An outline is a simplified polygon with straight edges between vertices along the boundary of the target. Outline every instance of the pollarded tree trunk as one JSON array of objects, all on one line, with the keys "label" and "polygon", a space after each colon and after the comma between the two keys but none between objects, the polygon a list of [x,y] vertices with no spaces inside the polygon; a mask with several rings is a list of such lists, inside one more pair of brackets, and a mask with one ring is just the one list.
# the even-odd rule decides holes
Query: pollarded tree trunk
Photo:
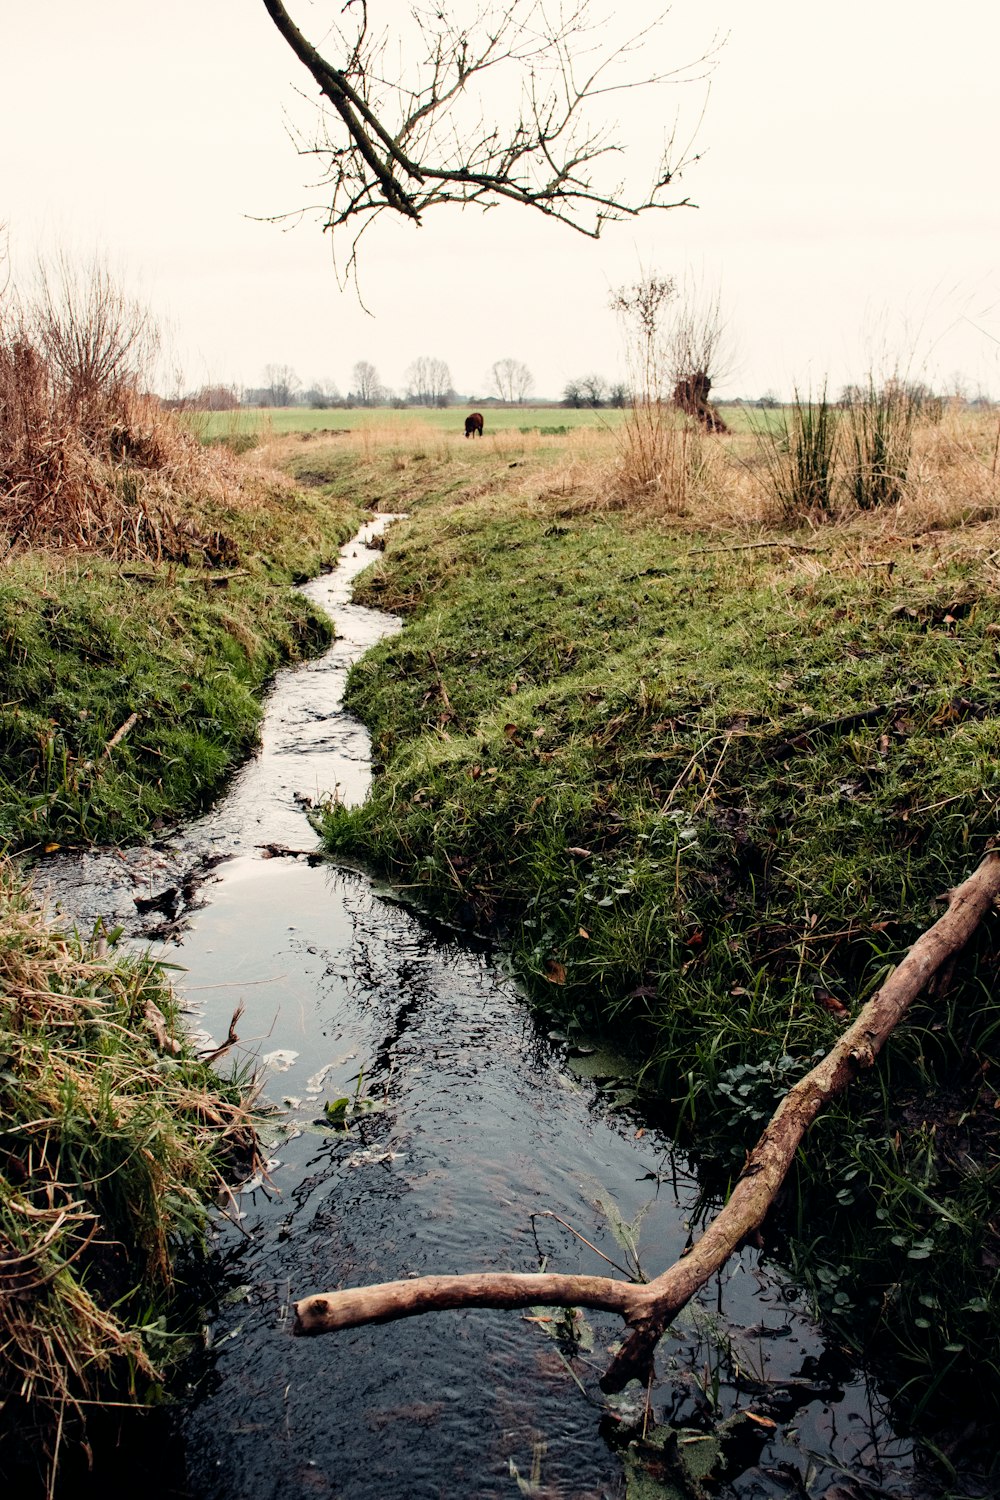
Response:
[{"label": "pollarded tree trunk", "polygon": [[706,372],[698,370],[676,381],[673,393],[673,403],[679,410],[692,417],[710,433],[727,433],[729,429],[716,407],[711,404],[709,397],[712,382]]}]

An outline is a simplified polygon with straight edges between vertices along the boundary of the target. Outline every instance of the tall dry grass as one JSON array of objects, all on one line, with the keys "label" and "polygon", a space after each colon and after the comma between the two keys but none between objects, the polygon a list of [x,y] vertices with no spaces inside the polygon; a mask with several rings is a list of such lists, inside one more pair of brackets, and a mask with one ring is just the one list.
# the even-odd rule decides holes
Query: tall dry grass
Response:
[{"label": "tall dry grass", "polygon": [[921,515],[928,526],[946,527],[992,520],[1000,509],[1000,409],[969,409],[951,402],[937,419],[917,423],[913,437],[913,456],[908,485],[910,509]]},{"label": "tall dry grass", "polygon": [[866,388],[848,405],[845,424],[847,456],[844,480],[851,503],[859,510],[874,510],[897,505],[905,498],[912,460],[914,431],[922,411],[922,401],[906,383],[894,377],[878,385],[870,376]]},{"label": "tall dry grass", "polygon": [[[495,483],[505,493],[532,494],[566,512],[613,510],[649,522],[735,532],[746,538],[801,526],[833,526],[875,541],[894,535],[913,537],[932,530],[960,532],[983,526],[986,538],[1000,527],[1000,411],[951,406],[941,416],[933,406],[917,412],[909,428],[904,476],[898,467],[875,480],[895,497],[869,509],[856,506],[851,481],[856,454],[844,431],[850,414],[835,412],[819,398],[787,411],[777,433],[739,432],[705,437],[692,428],[685,451],[678,438],[674,452],[685,465],[672,484],[663,482],[664,465],[671,463],[671,451],[659,446],[659,418],[678,420],[672,413],[644,413],[641,402],[628,417],[637,425],[627,441],[618,432],[590,433],[585,444],[577,433],[546,440],[545,466],[532,464],[530,450],[515,474],[497,474]],[[629,453],[639,454],[635,469],[629,468]]]},{"label": "tall dry grass", "polygon": [[784,408],[777,423],[757,422],[752,428],[768,486],[782,518],[787,521],[824,519],[833,514],[837,505],[840,412],[828,401],[825,386],[814,401],[811,394],[804,400],[796,390],[791,408]]},{"label": "tall dry grass", "polygon": [[222,1080],[197,1057],[178,1024],[177,1009],[161,968],[148,957],[128,958],[52,928],[12,863],[0,860],[0,1126],[0,1469],[29,1450],[52,1481],[63,1441],[84,1441],[87,1412],[102,1401],[139,1405],[158,1398],[165,1370],[183,1355],[180,1328],[166,1325],[179,1252],[202,1247],[211,1204],[231,1174],[241,1177],[259,1162],[249,1084]]},{"label": "tall dry grass", "polygon": [[156,328],[147,310],[126,295],[103,265],[94,263],[77,272],[63,258],[41,271],[29,293],[8,286],[0,299],[0,555],[25,547],[50,546],[94,549],[116,557],[145,557],[215,565],[235,561],[235,546],[209,518],[211,502],[242,488],[234,467],[225,457],[207,452],[148,391],[151,362],[157,346]]},{"label": "tall dry grass", "polygon": [[678,351],[670,346],[664,324],[677,291],[674,279],[646,273],[636,284],[618,289],[610,304],[623,324],[631,397],[622,425],[617,430],[618,462],[610,497],[620,505],[682,515],[690,509],[704,457],[700,432],[677,410],[671,395]]},{"label": "tall dry grass", "polygon": [[831,406],[823,392],[817,400],[798,398],[773,421],[754,425],[752,449],[738,442],[730,446],[758,483],[769,519],[787,524],[829,522],[852,525],[864,519],[870,534],[896,530],[912,535],[924,530],[995,521],[1000,503],[1000,412],[932,398],[923,389],[892,379],[879,386],[871,379],[838,409]]}]

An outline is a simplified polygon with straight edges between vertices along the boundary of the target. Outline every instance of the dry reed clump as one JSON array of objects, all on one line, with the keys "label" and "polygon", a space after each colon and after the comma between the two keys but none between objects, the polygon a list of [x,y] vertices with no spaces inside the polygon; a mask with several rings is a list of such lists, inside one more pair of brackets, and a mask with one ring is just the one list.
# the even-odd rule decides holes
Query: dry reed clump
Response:
[{"label": "dry reed clump", "polygon": [[0,1449],[19,1462],[26,1443],[35,1443],[54,1467],[61,1436],[82,1435],[86,1405],[110,1398],[131,1403],[162,1380],[166,1363],[178,1354],[171,1337],[156,1340],[157,1319],[166,1308],[179,1246],[200,1243],[209,1202],[221,1188],[227,1165],[253,1163],[257,1147],[252,1120],[238,1085],[220,1080],[173,1035],[174,1008],[157,966],[147,959],[126,960],[53,930],[9,861],[0,862],[0,1319]]},{"label": "dry reed clump", "polygon": [[878,385],[872,379],[845,404],[835,408],[822,392],[816,399],[799,397],[776,418],[753,424],[756,453],[744,458],[749,470],[755,474],[766,510],[775,524],[850,523],[852,516],[866,516],[872,532],[895,529],[911,535],[930,528],[965,525],[994,517],[1000,497],[1000,426],[996,412],[975,412],[955,406],[945,409],[942,402],[895,378]]},{"label": "dry reed clump", "polygon": [[710,445],[704,438],[728,432],[728,427],[709,399],[724,331],[717,295],[699,307],[689,291],[679,302],[680,290],[674,278],[645,272],[635,284],[619,288],[609,304],[619,317],[624,331],[631,400],[617,434],[620,457],[608,496],[609,508],[641,509],[648,515],[684,517],[707,491]]},{"label": "dry reed clump", "polygon": [[754,532],[767,523],[770,514],[754,464],[753,440],[747,433],[707,437],[672,410],[658,414],[663,426],[657,431],[654,418],[644,430],[641,415],[631,433],[628,428],[636,413],[627,413],[621,425],[604,433],[602,444],[592,443],[589,452],[580,454],[575,433],[561,440],[565,455],[562,462],[548,465],[539,498],[551,504],[560,514],[614,512],[627,522],[673,527],[682,524],[700,529]]},{"label": "dry reed clump", "polygon": [[695,497],[704,457],[701,433],[659,398],[636,398],[617,433],[619,452],[613,483],[607,492],[608,508],[642,508],[646,513],[687,514]]},{"label": "dry reed clump", "polygon": [[1000,508],[1000,411],[971,411],[955,404],[948,406],[937,420],[919,422],[914,431],[914,455],[907,495],[900,516],[908,527],[952,527],[994,519]]},{"label": "dry reed clump", "polygon": [[116,557],[140,557],[217,565],[237,560],[235,544],[211,521],[209,503],[199,516],[199,497],[210,503],[233,486],[232,470],[196,442],[144,387],[157,337],[148,313],[124,296],[105,269],[95,265],[79,276],[63,261],[53,274],[43,270],[30,300],[9,294],[0,306],[0,551],[42,546],[88,548]]}]

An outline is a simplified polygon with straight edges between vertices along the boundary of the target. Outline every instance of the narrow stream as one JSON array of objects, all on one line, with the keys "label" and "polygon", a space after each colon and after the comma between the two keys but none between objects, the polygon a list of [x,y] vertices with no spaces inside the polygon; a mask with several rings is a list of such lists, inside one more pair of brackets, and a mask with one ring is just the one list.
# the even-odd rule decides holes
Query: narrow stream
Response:
[{"label": "narrow stream", "polygon": [[[97,851],[48,863],[35,882],[79,926],[122,926],[130,938],[159,942],[191,1009],[193,1027],[221,1040],[237,1003],[245,1006],[238,1033],[266,1070],[265,1092],[278,1106],[268,1179],[245,1186],[235,1227],[222,1223],[218,1237],[228,1291],[213,1329],[212,1373],[181,1419],[185,1483],[168,1491],[198,1500],[287,1500],[326,1495],[352,1500],[457,1500],[625,1496],[627,1480],[617,1438],[645,1415],[646,1393],[634,1387],[611,1402],[597,1388],[619,1320],[594,1313],[577,1320],[571,1335],[557,1313],[453,1312],[308,1340],[291,1337],[289,1305],[300,1294],[422,1273],[492,1268],[610,1273],[607,1264],[559,1219],[611,1259],[624,1264],[621,1223],[634,1224],[640,1263],[651,1278],[682,1251],[698,1185],[679,1152],[623,1105],[602,1055],[577,1055],[533,1017],[492,953],[422,919],[357,872],[308,858],[317,845],[303,808],[336,787],[346,799],[362,798],[370,778],[366,732],[339,707],[348,666],[399,621],[349,603],[353,578],[372,559],[367,544],[387,523],[380,517],[344,548],[338,568],[305,589],[335,620],[339,639],[322,659],[282,672],[270,697],[261,750],[212,813],[143,851]],[[908,1442],[895,1435],[875,1385],[824,1338],[779,1273],[745,1250],[662,1342],[648,1416],[693,1427],[752,1402],[757,1415],[716,1494],[730,1497],[923,1494]],[[350,1129],[335,1129],[323,1106],[350,1098]]]}]

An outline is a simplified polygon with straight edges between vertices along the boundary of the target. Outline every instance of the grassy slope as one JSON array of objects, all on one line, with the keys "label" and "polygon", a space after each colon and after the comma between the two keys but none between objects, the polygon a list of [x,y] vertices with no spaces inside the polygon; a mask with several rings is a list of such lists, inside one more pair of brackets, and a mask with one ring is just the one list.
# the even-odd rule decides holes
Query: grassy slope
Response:
[{"label": "grassy slope", "polygon": [[[431,504],[395,533],[365,598],[410,613],[405,634],[376,648],[352,673],[349,701],[371,727],[384,771],[361,811],[330,810],[325,832],[332,847],[369,859],[468,921],[501,920],[521,976],[547,1008],[609,1026],[640,1050],[659,1104],[726,1180],[790,1078],[838,1032],[827,995],[853,1009],[938,911],[936,896],[972,867],[995,830],[1000,713],[996,596],[979,536],[911,542],[836,529],[791,540],[803,547],[698,552],[738,541],[577,512],[555,500],[505,500],[489,496]],[[991,995],[996,960],[985,936],[942,997],[924,1003],[877,1073],[817,1126],[781,1222],[790,1255],[852,1337],[890,1340],[916,1400],[964,1368],[993,1407],[1000,1399],[996,1352],[998,1239],[990,1215],[997,1179],[993,1104],[1000,1047]],[[797,737],[809,728],[882,705],[874,720]],[[446,467],[422,474],[423,491],[454,480]],[[367,483],[387,492],[401,476],[369,471]]]},{"label": "grassy slope", "polygon": [[[0,574],[0,842],[27,849],[83,840],[128,840],[145,834],[157,819],[195,810],[211,798],[255,742],[261,689],[279,664],[314,651],[330,637],[330,624],[288,585],[336,558],[337,547],[356,526],[357,507],[312,493],[281,488],[268,498],[266,487],[251,506],[218,507],[210,519],[230,538],[239,556],[238,568],[221,572],[148,561],[120,565],[95,553],[30,553],[8,557]],[[136,712],[138,723],[107,757],[101,755],[114,733]]]},{"label": "grassy slope", "polygon": [[[132,1404],[159,1403],[203,1322],[203,1293],[181,1287],[226,1169],[243,1176],[255,1153],[254,1125],[245,1108],[253,1080],[226,1081],[195,1058],[178,1027],[168,984],[156,964],[119,957],[50,931],[12,868],[0,861],[0,1259],[0,1337],[5,1353],[0,1381],[0,1470],[31,1494],[48,1484],[55,1463],[74,1464],[88,1435],[114,1447]],[[360,518],[357,504],[223,463],[179,514],[194,534],[221,533],[230,566],[209,568],[137,557],[115,560],[89,549],[8,553],[0,570],[0,842],[29,852],[58,843],[141,838],[160,819],[195,810],[211,798],[255,742],[263,685],[280,663],[313,652],[329,639],[333,628],[291,585],[331,561]],[[108,741],[134,715],[134,727],[112,750]]]},{"label": "grassy slope", "polygon": [[188,1352],[177,1293],[193,1262],[182,1253],[201,1249],[208,1211],[227,1174],[243,1175],[256,1157],[253,1122],[245,1107],[246,1080],[223,1081],[187,1043],[164,975],[149,958],[123,958],[50,930],[9,862],[0,861],[0,1261],[4,1270],[0,1290],[0,1470],[21,1494],[32,1493],[63,1442],[80,1436],[93,1401],[157,1402],[166,1377]]}]

